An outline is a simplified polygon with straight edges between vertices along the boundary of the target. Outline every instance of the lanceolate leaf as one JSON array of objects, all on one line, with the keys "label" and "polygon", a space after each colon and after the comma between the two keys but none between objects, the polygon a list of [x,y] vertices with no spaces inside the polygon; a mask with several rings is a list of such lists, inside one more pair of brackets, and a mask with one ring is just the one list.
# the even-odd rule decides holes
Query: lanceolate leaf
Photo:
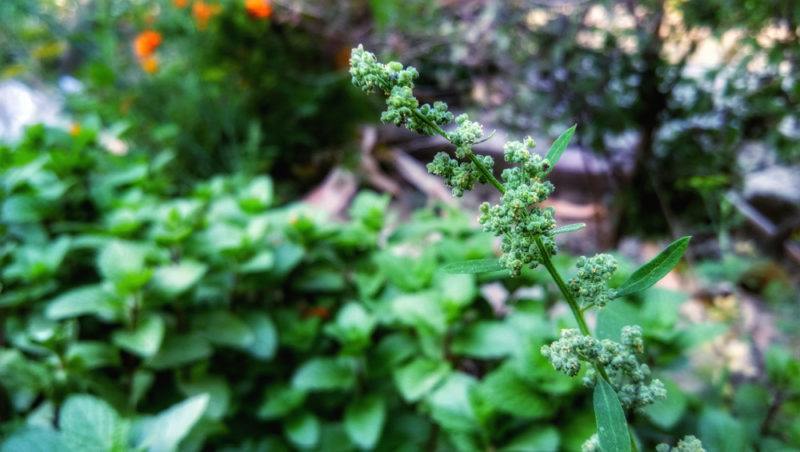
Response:
[{"label": "lanceolate leaf", "polygon": [[570,224],[555,228],[552,232],[552,235],[555,235],[567,233],[574,232],[584,228],[587,225],[584,223],[576,223],[574,224]]},{"label": "lanceolate leaf", "polygon": [[671,271],[677,264],[685,252],[691,237],[687,236],[679,239],[673,242],[658,255],[635,271],[615,292],[615,297],[620,297],[644,290],[650,287]]},{"label": "lanceolate leaf", "polygon": [[473,274],[489,272],[499,271],[504,269],[497,258],[492,258],[488,259],[480,259],[463,261],[446,264],[442,268],[446,273],[461,274]]},{"label": "lanceolate leaf", "polygon": [[598,378],[594,389],[593,400],[598,436],[602,451],[626,452],[630,452],[630,439],[627,424],[623,410],[617,395],[612,387],[603,378]]},{"label": "lanceolate leaf", "polygon": [[550,167],[546,173],[550,172],[559,160],[566,149],[571,139],[575,132],[577,125],[573,125],[559,136],[552,144],[545,158],[550,162]]}]

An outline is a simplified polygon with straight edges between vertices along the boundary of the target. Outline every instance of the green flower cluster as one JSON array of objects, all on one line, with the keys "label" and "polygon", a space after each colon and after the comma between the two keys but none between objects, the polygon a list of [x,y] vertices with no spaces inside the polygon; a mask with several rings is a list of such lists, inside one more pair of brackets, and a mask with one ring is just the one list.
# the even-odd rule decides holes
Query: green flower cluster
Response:
[{"label": "green flower cluster", "polygon": [[577,275],[569,281],[569,288],[581,304],[581,307],[585,309],[592,306],[603,307],[613,298],[613,290],[608,288],[608,282],[617,268],[617,262],[613,257],[607,254],[600,254],[589,258],[582,256],[579,258],[576,265],[578,269]]},{"label": "green flower cluster", "polygon": [[515,275],[519,274],[523,266],[529,265],[534,267],[542,260],[535,240],[538,236],[550,254],[555,254],[556,248],[551,233],[556,225],[553,208],[538,207],[540,203],[547,199],[554,190],[553,186],[545,177],[550,166],[548,161],[530,152],[535,142],[529,137],[523,142],[513,141],[504,145],[504,157],[507,162],[517,165],[503,171],[502,176],[506,190],[498,204],[491,206],[487,203],[481,204],[479,222],[485,230],[502,237],[502,256],[501,263]]},{"label": "green flower cluster", "polygon": [[[359,47],[352,50],[350,71],[354,85],[368,92],[379,90],[387,96],[386,108],[381,117],[382,121],[400,126],[425,135],[440,134],[455,146],[455,159],[443,152],[436,155],[433,161],[427,165],[428,172],[443,178],[456,197],[460,197],[477,183],[494,183],[500,185],[491,175],[494,162],[493,157],[476,155],[472,148],[483,136],[483,127],[464,114],[457,116],[455,130],[446,133],[442,128],[453,122],[453,116],[447,109],[447,105],[440,102],[420,106],[413,93],[414,81],[418,75],[415,69],[396,62],[385,64],[378,62],[375,55]],[[553,209],[537,206],[549,197],[555,187],[546,179],[551,163],[529,151],[535,146],[531,137],[522,142],[512,141],[504,146],[505,160],[516,165],[503,171],[502,197],[499,204],[492,206],[485,202],[481,207],[479,221],[485,230],[503,238],[501,264],[510,270],[513,275],[518,275],[524,266],[536,266],[541,260],[537,239],[541,241],[547,253],[555,255],[556,247],[551,232],[556,226]]]},{"label": "green flower cluster", "polygon": [[[463,196],[464,192],[472,189],[476,182],[486,183],[487,181],[483,175],[472,162],[463,162],[452,158],[446,153],[440,151],[427,166],[428,171],[432,174],[442,177],[447,185],[450,187],[454,196],[459,197]],[[493,159],[489,156],[475,156],[485,167],[492,168],[494,163]]]},{"label": "green flower cluster", "polygon": [[706,452],[700,440],[692,435],[688,435],[679,441],[676,447],[670,447],[668,444],[662,443],[656,446],[656,452]]},{"label": "green flower cluster", "polygon": [[[662,443],[656,446],[656,452],[706,452],[700,440],[692,435],[688,435],[679,441],[676,447],[670,447],[668,444]],[[599,439],[597,434],[593,434],[590,438],[583,443],[581,448],[581,452],[601,452],[602,450],[600,446]]]},{"label": "green flower cluster", "polygon": [[[640,326],[625,326],[621,331],[621,344],[608,339],[599,340],[591,336],[582,335],[577,329],[566,329],[561,331],[560,338],[551,344],[541,347],[542,354],[550,360],[555,369],[570,376],[576,376],[581,368],[581,361],[593,363],[604,367],[612,385],[615,389],[624,408],[640,408],[666,397],[666,391],[662,382],[657,379],[650,379],[651,373],[647,365],[639,362],[637,355],[643,352],[642,332]],[[595,369],[590,368],[584,378],[584,383],[593,387],[597,377]]]},{"label": "green flower cluster", "polygon": [[581,446],[581,452],[602,452],[600,444],[598,435],[595,433],[590,436]]},{"label": "green flower cluster", "polygon": [[420,105],[413,93],[414,81],[419,75],[414,67],[404,67],[400,62],[391,62],[384,64],[378,62],[374,54],[365,50],[360,46],[352,50],[350,61],[350,72],[353,84],[366,92],[380,91],[387,96],[386,104],[387,108],[381,115],[381,121],[405,127],[415,132],[426,135],[435,135],[443,126],[453,122],[453,115],[449,112],[446,104],[442,102],[435,102],[432,106],[428,104]]}]

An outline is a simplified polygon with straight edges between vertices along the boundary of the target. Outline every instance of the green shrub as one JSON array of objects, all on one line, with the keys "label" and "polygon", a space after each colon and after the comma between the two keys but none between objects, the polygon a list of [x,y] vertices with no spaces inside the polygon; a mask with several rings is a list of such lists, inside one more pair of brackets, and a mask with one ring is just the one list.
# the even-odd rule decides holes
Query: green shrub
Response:
[{"label": "green shrub", "polygon": [[[523,268],[515,279],[502,270],[478,274],[448,274],[463,261],[496,262],[490,235],[476,232],[461,212],[444,207],[416,212],[409,222],[396,226],[385,196],[362,191],[352,203],[347,221],[332,221],[307,205],[278,205],[269,177],[220,176],[194,185],[186,196],[171,195],[171,157],[114,156],[98,146],[91,129],[75,134],[37,127],[17,146],[0,148],[3,241],[0,303],[3,325],[0,347],[0,427],[3,451],[170,449],[289,450],[578,450],[595,429],[591,397],[578,381],[556,371],[539,350],[575,323],[569,313],[550,310],[561,296],[542,273]],[[609,303],[597,318],[596,335],[616,341],[622,325],[640,324],[653,369],[682,369],[685,349],[719,333],[720,329],[676,327],[682,295],[651,288],[644,299],[635,294]],[[758,428],[758,408],[769,402],[753,389],[736,396],[736,410],[721,410],[680,389],[668,373],[657,372],[669,395],[631,419],[642,446],[664,441],[676,444],[678,436],[697,430],[704,442],[726,437],[719,430],[731,425]],[[769,356],[770,375],[783,396],[774,426],[764,436],[774,448],[799,442],[789,421],[797,406],[796,360],[779,350]],[[575,260],[558,255],[552,262],[563,273]],[[624,262],[611,283],[623,283],[631,267]],[[746,436],[745,444],[758,444],[759,436]],[[490,294],[499,290],[513,294],[508,298]]]}]

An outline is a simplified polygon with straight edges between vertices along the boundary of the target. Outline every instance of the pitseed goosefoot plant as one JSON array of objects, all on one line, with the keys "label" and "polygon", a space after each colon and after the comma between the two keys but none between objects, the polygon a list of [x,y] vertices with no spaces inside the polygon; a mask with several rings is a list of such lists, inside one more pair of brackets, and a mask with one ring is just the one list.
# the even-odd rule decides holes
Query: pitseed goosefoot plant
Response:
[{"label": "pitseed goosefoot plant", "polygon": [[[512,166],[504,170],[499,180],[493,175],[494,158],[474,153],[472,146],[484,139],[483,127],[465,114],[454,117],[444,102],[420,105],[413,92],[417,71],[398,62],[380,63],[374,55],[360,46],[351,51],[350,70],[353,84],[368,93],[378,91],[386,95],[386,108],[380,120],[429,136],[440,135],[455,147],[455,158],[442,151],[427,165],[428,171],[443,178],[456,198],[480,183],[489,184],[500,192],[499,204],[482,203],[478,220],[484,230],[501,238],[502,256],[497,260],[467,261],[450,266],[447,270],[464,274],[506,269],[514,276],[519,275],[523,268],[543,266],[556,284],[574,316],[578,329],[564,329],[558,340],[541,348],[542,354],[550,360],[555,369],[570,376],[576,376],[584,364],[589,368],[582,379],[587,387],[592,387],[597,433],[584,443],[583,451],[629,451],[638,449],[636,437],[627,423],[625,412],[640,409],[666,397],[666,390],[662,382],[652,377],[650,368],[638,359],[644,350],[641,327],[634,325],[624,326],[620,333],[621,340],[599,339],[592,335],[583,314],[591,308],[601,309],[614,299],[647,289],[667,274],[679,261],[688,246],[689,237],[680,238],[636,271],[618,288],[610,289],[607,284],[618,266],[612,256],[605,254],[579,258],[577,275],[566,282],[551,260],[558,250],[553,236],[579,229],[580,224],[557,228],[553,209],[540,206],[552,193],[555,187],[546,178],[563,153],[576,129],[574,125],[555,140],[545,157],[532,153],[534,139],[507,142],[504,147],[504,159]],[[703,451],[702,443],[692,436],[686,436],[674,449],[664,443],[658,446],[659,451]],[[455,121],[455,129],[444,130]]]}]

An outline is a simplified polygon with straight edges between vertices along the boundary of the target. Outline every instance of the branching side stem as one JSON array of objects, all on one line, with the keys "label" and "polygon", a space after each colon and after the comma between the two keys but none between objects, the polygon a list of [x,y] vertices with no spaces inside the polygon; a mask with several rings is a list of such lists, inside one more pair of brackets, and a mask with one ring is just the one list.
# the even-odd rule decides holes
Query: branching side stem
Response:
[{"label": "branching side stem", "polygon": [[[558,287],[562,295],[569,306],[582,334],[588,336],[592,336],[584,317],[583,312],[566,284],[550,258],[549,254],[539,235],[533,238],[537,246],[542,263]],[[486,166],[481,163],[474,153],[469,153],[469,159],[487,181],[499,191],[501,195],[505,194],[506,190],[502,183],[498,180]],[[449,135],[438,125],[430,121],[415,108],[413,111],[415,117],[429,126],[433,130],[449,142],[450,140]],[[600,376],[610,383],[609,378],[603,366],[594,362],[594,367]]]}]

